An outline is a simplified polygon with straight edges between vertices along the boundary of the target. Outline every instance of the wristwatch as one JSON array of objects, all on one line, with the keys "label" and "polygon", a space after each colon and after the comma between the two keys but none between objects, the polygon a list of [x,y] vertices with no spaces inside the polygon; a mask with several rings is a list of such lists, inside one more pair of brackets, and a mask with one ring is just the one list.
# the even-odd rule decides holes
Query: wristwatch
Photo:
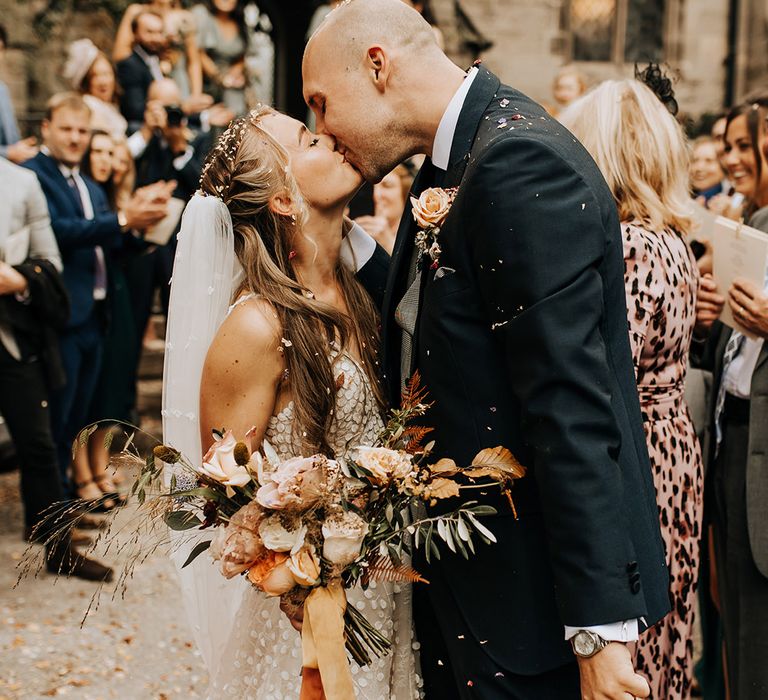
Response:
[{"label": "wristwatch", "polygon": [[570,639],[574,654],[582,658],[589,658],[593,656],[610,644],[610,642],[604,639],[594,632],[586,630],[581,630]]}]

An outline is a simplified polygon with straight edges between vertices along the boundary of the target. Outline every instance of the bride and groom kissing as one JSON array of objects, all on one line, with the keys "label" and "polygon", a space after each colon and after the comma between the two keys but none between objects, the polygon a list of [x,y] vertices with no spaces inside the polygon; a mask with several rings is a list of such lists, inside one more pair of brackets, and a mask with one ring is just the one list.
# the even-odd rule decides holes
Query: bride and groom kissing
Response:
[{"label": "bride and groom kissing", "polygon": [[[382,424],[382,408],[397,405],[404,383],[417,369],[434,405],[427,416],[438,454],[463,463],[483,448],[506,445],[530,472],[515,488],[516,515],[499,497],[482,497],[499,512],[487,522],[499,541],[467,561],[448,552],[438,561],[413,563],[430,585],[350,591],[349,599],[394,640],[392,654],[353,672],[359,698],[590,699],[648,697],[648,685],[634,671],[627,643],[669,611],[668,578],[628,339],[620,230],[613,198],[593,161],[572,135],[534,102],[477,65],[465,73],[442,54],[427,23],[401,0],[351,0],[332,12],[307,45],[303,66],[305,99],[317,118],[317,135],[287,116],[264,107],[233,123],[212,153],[182,225],[173,283],[169,336],[166,364],[165,442],[207,450],[214,421],[259,445],[265,438],[282,455],[343,452],[348,445],[371,444]],[[301,641],[276,601],[221,578],[202,557],[182,572],[182,586],[212,678],[212,697],[298,698]],[[413,186],[391,260],[359,229],[344,222],[344,209],[364,179],[377,182],[400,162],[419,152],[429,154]],[[429,212],[440,217],[438,234],[429,225]]]}]

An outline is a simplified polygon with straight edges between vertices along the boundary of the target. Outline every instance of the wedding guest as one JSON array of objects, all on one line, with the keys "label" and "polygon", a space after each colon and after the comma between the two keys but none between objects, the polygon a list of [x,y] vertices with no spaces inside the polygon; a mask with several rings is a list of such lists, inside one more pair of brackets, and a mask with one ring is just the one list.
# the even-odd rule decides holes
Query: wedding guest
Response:
[{"label": "wedding guest", "polygon": [[720,113],[713,122],[710,131],[710,135],[715,142],[718,156],[722,160],[725,149],[725,131],[727,120],[727,114],[723,113]]},{"label": "wedding guest", "polygon": [[143,121],[146,104],[146,97],[150,84],[155,80],[160,80],[164,78],[160,63],[160,54],[165,43],[164,24],[162,16],[156,12],[144,9],[133,17],[130,23],[133,37],[133,50],[129,56],[117,62],[116,67],[118,81],[122,89],[120,100],[121,112],[128,122],[128,133],[131,134],[139,128]]},{"label": "wedding guest", "polygon": [[[64,380],[55,331],[65,325],[69,310],[67,294],[59,276],[62,266],[61,258],[51,225],[45,196],[34,173],[0,158],[0,199],[5,203],[0,209],[0,252],[9,253],[10,239],[26,231],[24,250],[17,254],[18,263],[13,265],[0,261],[0,407],[18,455],[21,479],[21,491],[26,529],[24,539],[42,542],[51,534],[51,526],[43,521],[41,514],[56,504],[65,500],[50,423],[49,393]],[[78,554],[71,537],[46,545],[46,566],[48,571],[96,581],[111,581],[113,570]]]},{"label": "wedding guest", "polygon": [[[15,163],[20,164],[36,155],[38,151],[36,138],[32,137],[21,139],[9,90],[6,84],[0,80],[0,156]],[[0,59],[4,54],[8,44],[8,35],[4,25],[0,25]]]},{"label": "wedding guest", "polygon": [[248,44],[247,29],[244,17],[244,4],[238,0],[207,0],[196,5],[191,9],[197,23],[199,51],[205,80],[204,84],[206,93],[211,94],[216,102],[221,102],[237,116],[244,114],[246,110],[245,92],[246,88],[245,54]]},{"label": "wedding guest", "polygon": [[166,204],[133,197],[125,208],[115,213],[110,211],[106,196],[94,181],[80,174],[80,164],[90,140],[90,109],[80,95],[71,92],[56,94],[49,100],[42,125],[43,147],[38,155],[24,165],[37,173],[48,203],[52,226],[62,257],[64,283],[71,299],[71,315],[65,330],[60,334],[59,343],[67,383],[52,395],[52,429],[58,452],[62,482],[72,491],[68,475],[72,441],[85,423],[102,359],[108,279],[104,251],[122,244],[123,235],[132,229],[143,229],[161,219],[166,214]]},{"label": "wedding guest", "polygon": [[373,187],[374,212],[373,216],[361,216],[355,220],[364,230],[376,240],[379,245],[391,255],[393,250],[401,217],[408,197],[413,180],[413,172],[405,162],[398,166]]},{"label": "wedding guest", "polygon": [[553,116],[557,116],[571,104],[585,93],[587,89],[587,81],[582,72],[572,65],[566,65],[559,69],[552,83],[552,94],[555,104],[550,106],[548,110]]},{"label": "wedding guest", "polygon": [[686,241],[693,227],[689,194],[689,160],[685,137],[679,124],[650,88],[638,80],[606,81],[561,114],[562,120],[593,156],[614,194],[622,224],[629,329],[642,413],[671,581],[672,613],[641,635],[635,651],[636,667],[650,682],[653,698],[690,699],[693,674],[693,634],[703,501],[703,469],[698,439],[683,396],[689,350],[695,321],[696,296],[699,278],[695,258]]},{"label": "wedding guest", "polygon": [[706,206],[710,199],[723,192],[723,183],[725,176],[717,150],[717,142],[710,136],[701,136],[694,141],[692,147],[692,155],[690,173],[692,194],[697,201]]},{"label": "wedding guest", "polygon": [[84,38],[70,44],[67,61],[64,68],[64,77],[69,81],[72,88],[81,93],[92,114],[91,128],[95,130],[103,130],[109,133],[115,140],[125,138],[127,130],[127,122],[117,107],[115,71],[108,57],[96,47],[90,39]]},{"label": "wedding guest", "polygon": [[765,120],[768,115],[768,95],[755,97],[752,101],[738,105],[729,112],[724,133],[725,145],[723,160],[729,178],[735,191],[733,196],[723,193],[712,198],[709,203],[709,208],[719,214],[738,220],[742,218],[749,220],[760,209],[768,205],[768,162],[764,154],[764,146],[766,138]]},{"label": "wedding guest", "polygon": [[[131,302],[122,266],[122,255],[125,247],[144,248],[141,240],[127,235],[122,238],[122,246],[111,249],[106,257],[108,288],[107,300],[109,321],[104,340],[103,361],[90,406],[87,424],[112,419],[117,421],[134,422],[136,367],[134,360],[137,344]],[[105,446],[105,439],[113,426],[101,424],[86,444],[79,448],[73,461],[74,481],[79,485],[81,498],[100,502],[99,508],[107,512],[122,503],[116,484],[108,470],[110,452]],[[90,178],[102,188],[112,211],[117,211],[117,187],[113,178],[115,143],[109,134],[103,131],[96,131],[91,136],[90,144],[82,160],[82,173]]]},{"label": "wedding guest", "polygon": [[135,164],[133,157],[127,144],[125,141],[117,141],[114,145],[113,154],[114,162],[113,160],[112,178],[114,190],[115,202],[117,209],[123,209],[133,195],[136,177]]},{"label": "wedding guest", "polygon": [[183,8],[178,0],[149,0],[143,3],[133,3],[128,6],[119,25],[113,48],[113,61],[121,61],[131,55],[135,32],[131,29],[135,18],[148,9],[162,17],[164,27],[164,42],[160,55],[162,62],[163,73],[176,81],[185,99],[191,96],[199,96],[202,92],[203,78],[197,38],[197,29],[194,18],[191,12]]},{"label": "wedding guest", "polygon": [[[765,428],[768,417],[764,398],[768,392],[768,300],[768,284],[762,288],[738,277],[724,298],[712,277],[703,278],[697,306],[697,325],[693,356],[698,365],[713,372],[714,379],[709,412],[711,437],[708,458],[707,491],[706,495],[708,520],[714,546],[714,564],[712,597],[720,612],[725,642],[725,668],[728,696],[734,700],[759,700],[768,695],[768,669],[764,663],[768,650],[768,545],[765,501],[768,490],[768,433]],[[755,337],[749,338],[717,321],[725,303],[729,304],[735,320]],[[765,222],[765,217],[753,218],[749,224]],[[739,107],[730,114],[739,115]]]}]

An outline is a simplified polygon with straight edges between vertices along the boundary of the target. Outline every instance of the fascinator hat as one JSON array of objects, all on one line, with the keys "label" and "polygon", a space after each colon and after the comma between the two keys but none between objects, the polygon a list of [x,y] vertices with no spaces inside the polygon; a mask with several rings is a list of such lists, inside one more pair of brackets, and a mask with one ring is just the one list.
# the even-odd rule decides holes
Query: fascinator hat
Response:
[{"label": "fascinator hat", "polygon": [[87,74],[100,52],[93,42],[88,37],[72,42],[69,47],[68,56],[63,73],[64,77],[74,89],[79,90]]}]

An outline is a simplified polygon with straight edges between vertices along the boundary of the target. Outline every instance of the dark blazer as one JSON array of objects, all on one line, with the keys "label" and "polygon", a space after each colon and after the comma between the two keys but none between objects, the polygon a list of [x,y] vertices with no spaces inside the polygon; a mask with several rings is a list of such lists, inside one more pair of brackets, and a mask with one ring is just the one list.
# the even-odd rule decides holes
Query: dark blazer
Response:
[{"label": "dark blazer", "polygon": [[116,64],[116,74],[117,80],[122,89],[122,93],[120,97],[120,110],[128,122],[128,135],[139,129],[143,123],[148,89],[153,80],[152,74],[146,63],[134,50],[129,57],[120,61]]},{"label": "dark blazer", "polygon": [[181,170],[176,170],[173,165],[174,156],[162,138],[154,134],[143,153],[136,160],[136,181],[137,187],[148,185],[162,180],[176,180],[178,184],[173,196],[187,201],[198,188],[202,167],[211,145],[211,136],[209,132],[195,136],[191,144],[194,154]]},{"label": "dark blazer", "polygon": [[61,173],[55,160],[42,152],[23,165],[36,173],[46,197],[51,217],[51,223],[62,257],[64,282],[70,297],[71,311],[68,328],[76,327],[87,321],[94,307],[93,293],[95,277],[95,246],[101,246],[108,250],[121,245],[123,235],[116,215],[110,211],[108,201],[101,187],[86,176],[82,176],[88,190],[94,210],[94,218],[90,220],[85,219],[76,196]]},{"label": "dark blazer", "polygon": [[[750,546],[753,559],[759,571],[768,579],[768,510],[766,506],[768,500],[768,429],[768,345],[767,341],[762,348],[752,378],[750,390],[750,412],[745,502]],[[706,343],[695,341],[692,346],[692,360],[695,366],[712,371],[713,381],[708,414],[710,421],[710,436],[707,463],[710,469],[715,459],[714,451],[716,446],[714,418],[717,396],[723,373],[723,360],[726,348],[733,331],[722,323],[716,322]]]},{"label": "dark blazer", "polygon": [[[594,162],[572,135],[528,97],[500,83],[494,75],[481,67],[461,112],[443,186],[460,188],[439,236],[441,272],[426,268],[415,340],[416,363],[434,406],[428,416],[439,457],[448,456],[466,465],[482,447],[506,446],[530,471],[513,489],[520,516],[516,521],[507,504],[492,493],[483,497],[500,511],[487,522],[499,544],[483,548],[468,562],[447,553],[424,574],[444,581],[457,610],[441,611],[466,626],[496,663],[518,674],[540,673],[573,659],[562,625],[580,627],[643,617],[650,626],[669,611],[668,576],[629,343],[620,226],[613,197]],[[383,363],[392,403],[398,402],[401,333],[393,314],[404,293],[416,227],[408,204],[398,233],[383,309]],[[436,170],[428,159],[413,186],[414,196],[433,184]]]},{"label": "dark blazer", "polygon": [[42,258],[30,258],[14,268],[28,280],[29,302],[20,302],[12,295],[0,296],[0,322],[12,329],[23,360],[28,360],[35,357],[42,362],[49,390],[60,389],[67,382],[59,351],[58,332],[65,329],[69,315],[69,298],[60,274],[49,260]]}]

